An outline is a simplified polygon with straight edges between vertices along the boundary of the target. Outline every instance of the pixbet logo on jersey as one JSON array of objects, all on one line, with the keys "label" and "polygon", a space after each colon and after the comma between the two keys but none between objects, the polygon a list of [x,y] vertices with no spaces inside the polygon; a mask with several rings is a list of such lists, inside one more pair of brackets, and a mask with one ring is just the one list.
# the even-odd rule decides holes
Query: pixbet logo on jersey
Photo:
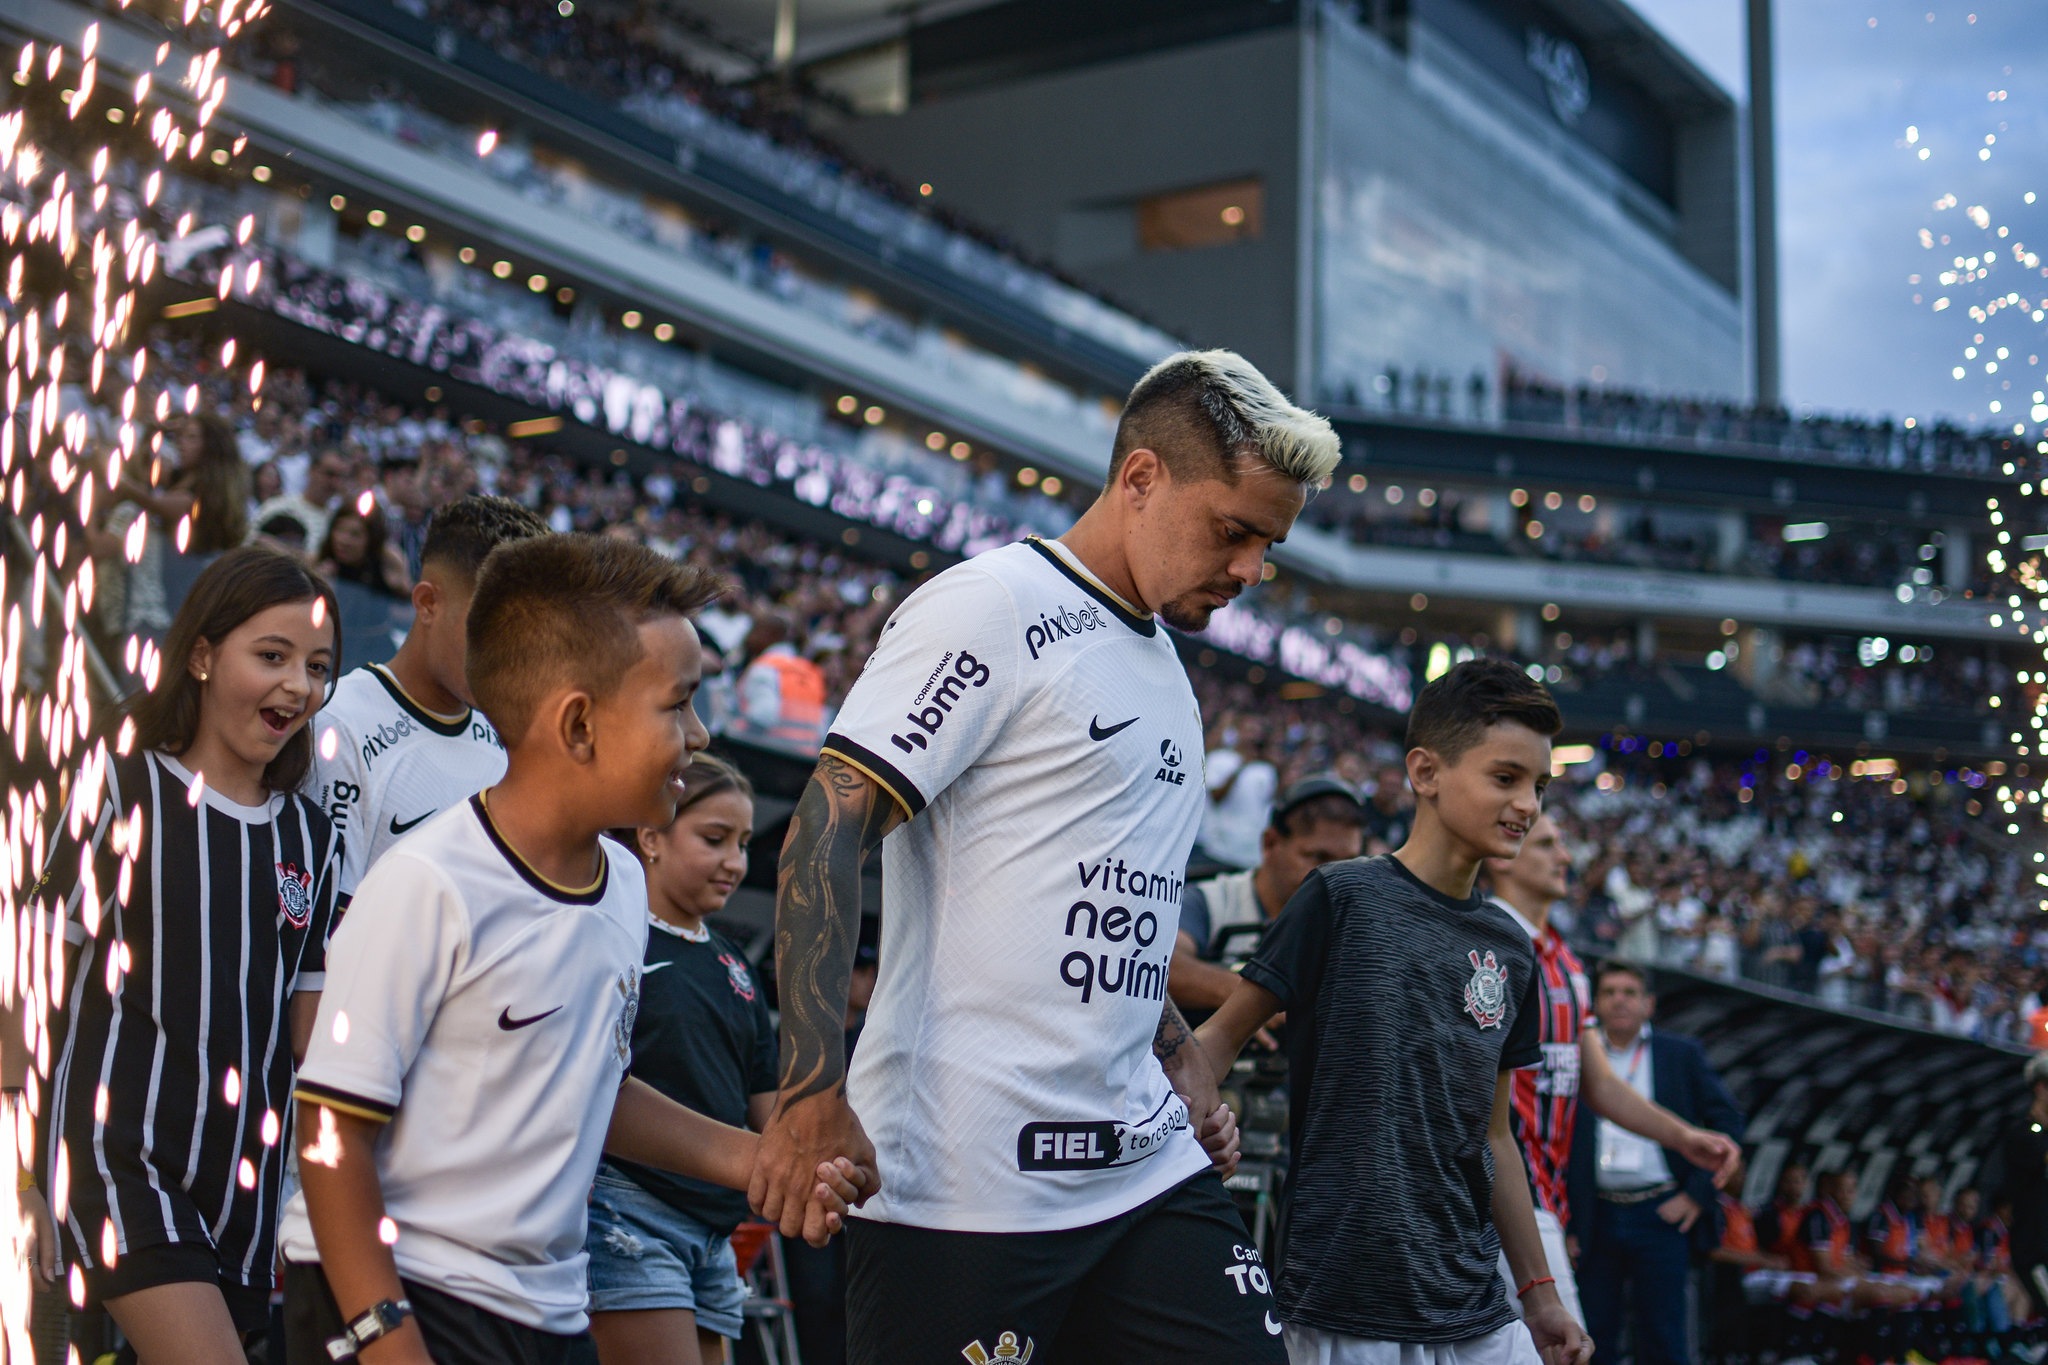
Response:
[{"label": "pixbet logo on jersey", "polygon": [[394,723],[382,723],[364,739],[361,752],[364,763],[369,764],[379,755],[415,733],[415,727],[409,716],[399,716]]},{"label": "pixbet logo on jersey", "polygon": [[1041,647],[1090,631],[1108,628],[1108,622],[1103,619],[1101,608],[1085,604],[1076,610],[1057,605],[1050,613],[1041,613],[1037,622],[1028,625],[1025,632],[1025,641],[1033,659],[1038,658]]},{"label": "pixbet logo on jersey", "polygon": [[[936,735],[956,702],[964,696],[970,686],[977,689],[985,687],[991,676],[990,668],[968,653],[962,652],[952,659],[952,672],[934,685],[928,679],[929,702],[905,714],[912,727],[907,734],[891,734],[891,740],[902,752],[911,753],[928,748],[928,735]],[[942,659],[939,670],[944,670],[946,664]]]}]

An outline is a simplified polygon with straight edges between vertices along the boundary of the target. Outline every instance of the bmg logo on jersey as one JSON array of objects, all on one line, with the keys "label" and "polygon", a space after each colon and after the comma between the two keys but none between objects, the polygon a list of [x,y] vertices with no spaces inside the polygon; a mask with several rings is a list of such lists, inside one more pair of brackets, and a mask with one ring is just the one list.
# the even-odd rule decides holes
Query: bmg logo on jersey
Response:
[{"label": "bmg logo on jersey", "polygon": [[1085,604],[1076,610],[1057,606],[1049,613],[1041,613],[1038,621],[1027,626],[1024,638],[1032,658],[1036,660],[1042,647],[1090,631],[1108,628],[1109,624],[1103,617],[1101,607]]},{"label": "bmg logo on jersey", "polygon": [[[991,676],[991,669],[970,653],[963,652],[953,657],[951,671],[926,683],[930,701],[905,714],[911,726],[907,734],[891,734],[891,740],[902,752],[911,753],[929,748],[927,736],[936,734],[956,702],[966,695],[969,688],[979,689],[986,686]],[[944,673],[945,665],[943,659],[939,669]]]}]

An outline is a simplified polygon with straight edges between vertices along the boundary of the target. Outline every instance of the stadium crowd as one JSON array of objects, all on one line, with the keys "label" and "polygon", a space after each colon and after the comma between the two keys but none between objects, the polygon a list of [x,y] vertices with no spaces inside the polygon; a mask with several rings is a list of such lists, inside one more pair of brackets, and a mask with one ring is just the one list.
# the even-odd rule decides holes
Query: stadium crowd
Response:
[{"label": "stadium crowd", "polygon": [[[1412,487],[1360,475],[1334,487],[1310,509],[1313,523],[1358,543],[1660,570],[1885,588],[1933,588],[1942,569],[1943,533],[1881,524],[1801,527],[1812,539],[1788,539],[1783,517],[1743,516],[1734,543],[1725,545],[1714,512],[1597,500],[1590,495],[1541,494],[1538,499],[1501,489]],[[1991,579],[1980,564],[1962,587],[1981,595],[1989,590]]]},{"label": "stadium crowd", "polygon": [[[504,58],[608,103],[630,117],[676,135],[701,134],[710,121],[746,131],[807,164],[809,173],[876,197],[1072,289],[1100,297],[1099,293],[1001,233],[946,208],[926,187],[913,187],[822,133],[806,109],[842,106],[840,98],[801,79],[725,81],[692,67],[661,19],[647,12],[513,0],[402,0],[408,14],[468,33]],[[1557,425],[1628,439],[1792,449],[1844,464],[1990,474],[2007,461],[2030,463],[2030,445],[2003,427],[1971,431],[1942,420],[1929,424],[1791,412],[1722,400],[1648,394],[1587,384],[1563,386],[1506,367],[1497,384],[1478,372],[1465,379],[1394,365],[1371,381],[1371,401],[1355,382],[1330,395],[1330,401],[1354,408],[1376,405],[1445,419]],[[288,26],[272,24],[241,46],[239,65],[289,93],[305,85],[359,97],[350,75],[328,72]],[[369,93],[375,121],[416,140],[431,121],[393,85]],[[751,260],[791,295],[817,283],[762,244],[727,243],[727,257]],[[1643,550],[1667,558],[1683,554],[1685,545],[1636,537]],[[903,331],[903,322],[875,308],[864,324],[886,331]],[[1576,557],[1598,557],[1601,547],[1588,543]]]},{"label": "stadium crowd", "polygon": [[[1651,755],[1638,741],[1619,741],[1594,764],[1568,772],[1555,803],[1588,858],[1558,919],[1587,947],[1806,992],[1987,1040],[2024,1040],[2048,962],[2048,931],[2034,932],[2019,858],[1985,835],[1999,776],[1968,770],[1860,777],[1810,755],[1761,753],[1743,764]],[[712,715],[739,734],[815,744],[910,576],[857,555],[707,509],[689,487],[696,470],[682,461],[639,477],[619,467],[591,466],[441,409],[413,410],[346,383],[315,387],[293,369],[273,370],[257,412],[232,373],[206,363],[195,344],[160,336],[154,349],[164,370],[235,414],[185,422],[179,444],[199,463],[231,461],[248,489],[246,526],[388,596],[408,589],[430,510],[470,491],[501,493],[537,510],[553,527],[625,535],[730,575],[735,591],[703,618],[725,672],[712,688]],[[1212,783],[1235,778],[1204,839],[1216,861],[1245,862],[1274,791],[1311,774],[1331,771],[1361,788],[1374,809],[1371,846],[1395,847],[1407,828],[1398,734],[1369,709],[1309,687],[1280,695],[1281,680],[1194,671],[1210,737]],[[1792,668],[1826,680],[1824,693],[1852,706],[1888,676],[1802,643],[1786,651]],[[747,668],[771,649],[819,700],[804,733],[782,724],[783,695]],[[161,629],[162,595],[142,580],[143,565],[124,594],[126,621],[100,618],[109,635]],[[1576,640],[1567,656],[1587,670],[1636,666],[1623,641]],[[1413,637],[1413,665],[1424,667],[1429,640]],[[110,531],[124,533],[128,518],[115,509]]]}]

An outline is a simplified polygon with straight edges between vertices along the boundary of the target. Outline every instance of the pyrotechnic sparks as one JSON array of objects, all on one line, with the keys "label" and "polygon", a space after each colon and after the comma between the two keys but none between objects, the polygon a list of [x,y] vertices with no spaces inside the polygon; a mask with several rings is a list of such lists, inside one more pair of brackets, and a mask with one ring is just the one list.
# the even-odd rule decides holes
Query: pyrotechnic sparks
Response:
[{"label": "pyrotechnic sparks", "polygon": [[[6,504],[7,557],[0,564],[0,733],[12,758],[0,828],[0,948],[14,958],[14,971],[0,973],[0,1007],[13,1010],[35,1062],[21,1095],[0,1100],[0,1121],[13,1129],[18,1164],[37,1169],[33,1119],[47,1093],[52,1043],[45,1021],[65,988],[64,930],[67,914],[96,934],[104,914],[126,905],[144,838],[141,809],[105,817],[104,837],[119,870],[108,886],[88,849],[69,905],[44,892],[54,873],[67,884],[70,869],[47,866],[60,825],[85,844],[102,818],[110,751],[126,754],[134,741],[131,721],[109,734],[122,674],[152,688],[162,679],[162,657],[153,643],[131,635],[103,649],[86,628],[99,588],[93,556],[96,505],[103,511],[123,485],[160,481],[164,423],[174,416],[174,395],[149,375],[148,356],[136,343],[143,291],[193,230],[190,214],[166,224],[157,211],[167,169],[231,163],[246,141],[213,127],[228,90],[222,43],[267,11],[265,0],[228,0],[203,14],[198,0],[173,0],[154,16],[177,32],[153,52],[121,18],[87,24],[74,38],[20,45],[0,126],[0,239],[7,247],[0,332],[7,414],[0,426],[0,497]],[[29,1360],[30,1286],[24,1251],[33,1225],[18,1212],[0,1217],[1,1252],[18,1270],[0,1281],[0,1356]],[[67,1215],[71,1155],[60,1143],[44,1176],[46,1199],[57,1219]],[[110,550],[131,566],[148,554],[149,519],[138,517]],[[103,960],[109,990],[133,964],[128,944],[113,944]],[[119,1249],[111,1226],[84,1231],[111,1265]],[[243,1078],[231,1071],[221,1082],[229,1104],[244,1102]],[[75,1266],[66,1287],[73,1303],[83,1303],[83,1285]],[[188,388],[175,408],[194,413],[199,395]],[[265,1142],[278,1141],[278,1118],[265,1113]],[[262,389],[262,364],[249,368],[249,392]],[[182,546],[193,529],[188,515],[172,533]],[[246,243],[255,224],[246,217],[233,230]],[[109,1097],[102,1087],[93,1108],[104,1119]],[[234,341],[220,352],[223,368],[235,363]],[[237,1177],[248,1186],[256,1175],[246,1160]]]}]

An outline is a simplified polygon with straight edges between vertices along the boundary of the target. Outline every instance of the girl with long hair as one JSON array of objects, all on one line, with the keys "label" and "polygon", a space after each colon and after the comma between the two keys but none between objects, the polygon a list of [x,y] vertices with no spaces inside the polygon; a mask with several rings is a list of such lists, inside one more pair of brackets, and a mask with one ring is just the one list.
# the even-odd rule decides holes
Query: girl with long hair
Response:
[{"label": "girl with long hair", "polygon": [[313,758],[310,721],[340,663],[335,598],[325,583],[298,561],[268,548],[232,548],[199,575],[170,627],[159,685],[131,704],[132,744],[108,765],[103,785],[80,781],[50,858],[45,905],[63,916],[69,963],[40,1161],[58,1213],[61,1251],[88,1305],[104,1307],[146,1365],[244,1365],[242,1335],[266,1329],[293,1063],[311,1032],[332,916],[339,838],[317,806],[295,793]]},{"label": "girl with long hair", "polygon": [[241,545],[247,538],[252,476],[241,456],[235,427],[223,415],[211,412],[186,417],[174,432],[174,460],[161,488],[125,475],[116,493],[155,517],[163,529],[174,534],[177,523],[189,516],[192,524],[183,552],[196,555],[218,554]]},{"label": "girl with long hair", "polygon": [[[678,1102],[724,1123],[761,1129],[776,1098],[778,1047],[762,991],[738,945],[705,923],[724,906],[746,873],[754,813],[752,784],[735,767],[715,756],[700,753],[688,769],[677,818],[666,830],[623,831],[620,837],[638,852],[647,873],[650,925],[632,1045],[632,1074]],[[591,1333],[602,1365],[714,1365],[727,1359],[724,1340],[741,1335],[743,1292],[730,1236],[749,1213],[746,1194],[610,1158],[599,1171],[590,1198],[588,1233]]]},{"label": "girl with long hair", "polygon": [[412,587],[406,562],[395,546],[390,544],[386,514],[367,493],[347,504],[334,514],[316,557],[317,569],[332,582],[350,581],[386,597],[408,597]]}]

